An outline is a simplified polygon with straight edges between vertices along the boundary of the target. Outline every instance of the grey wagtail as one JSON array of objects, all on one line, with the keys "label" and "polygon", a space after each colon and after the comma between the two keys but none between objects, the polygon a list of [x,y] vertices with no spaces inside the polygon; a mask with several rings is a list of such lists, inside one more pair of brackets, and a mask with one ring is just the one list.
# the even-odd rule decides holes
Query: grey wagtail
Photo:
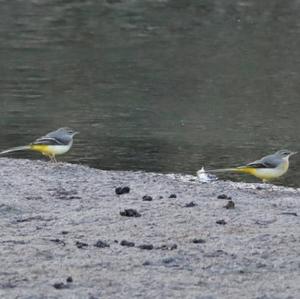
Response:
[{"label": "grey wagtail", "polygon": [[0,152],[0,155],[12,152],[24,150],[31,150],[39,152],[46,156],[50,158],[50,161],[57,162],[55,156],[57,155],[61,155],[69,151],[72,146],[73,142],[73,136],[79,133],[72,129],[64,127],[66,128],[59,128],[58,130],[50,132],[50,133],[37,139],[33,142],[28,145],[11,148],[7,150]]},{"label": "grey wagtail", "polygon": [[275,153],[271,155],[266,156],[260,159],[250,163],[244,166],[233,168],[222,169],[208,170],[208,172],[232,172],[250,174],[266,182],[270,180],[275,179],[281,176],[286,173],[289,167],[289,157],[297,153],[298,152],[292,152],[288,150],[280,150]]}]

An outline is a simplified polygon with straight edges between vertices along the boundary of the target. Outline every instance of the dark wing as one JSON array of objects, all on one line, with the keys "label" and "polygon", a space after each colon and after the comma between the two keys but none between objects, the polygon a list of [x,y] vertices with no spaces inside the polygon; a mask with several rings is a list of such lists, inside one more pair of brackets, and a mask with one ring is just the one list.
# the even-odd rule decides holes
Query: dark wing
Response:
[{"label": "dark wing", "polygon": [[47,136],[39,138],[32,143],[32,145],[63,145],[65,144],[58,139],[57,138],[45,137]]},{"label": "dark wing", "polygon": [[253,168],[273,168],[269,166],[265,163],[261,163],[253,162],[246,165]]},{"label": "dark wing", "polygon": [[252,162],[248,164],[247,165],[247,166],[255,168],[276,168],[280,162],[281,161],[277,161],[279,160],[273,157],[275,156],[267,156],[259,160]]}]

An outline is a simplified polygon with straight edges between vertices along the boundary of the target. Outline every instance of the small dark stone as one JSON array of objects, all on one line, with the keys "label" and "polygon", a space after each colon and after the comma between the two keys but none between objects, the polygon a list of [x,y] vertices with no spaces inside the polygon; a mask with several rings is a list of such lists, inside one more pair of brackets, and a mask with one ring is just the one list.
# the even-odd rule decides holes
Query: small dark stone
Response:
[{"label": "small dark stone", "polygon": [[178,245],[177,247],[177,244],[173,244],[170,246],[170,250],[174,250],[177,249]]},{"label": "small dark stone", "polygon": [[130,188],[127,186],[123,187],[117,187],[115,190],[116,194],[119,195],[125,194],[130,192]]},{"label": "small dark stone", "polygon": [[141,244],[143,245],[139,245],[138,248],[145,250],[152,250],[154,248],[152,244]]},{"label": "small dark stone", "polygon": [[120,212],[121,217],[122,216],[131,217],[141,217],[141,214],[136,211],[138,210],[132,209],[125,209],[125,210]]},{"label": "small dark stone", "polygon": [[152,264],[150,261],[145,261],[143,264],[143,266],[148,266]]},{"label": "small dark stone", "polygon": [[163,199],[163,196],[159,196],[159,199]]},{"label": "small dark stone", "polygon": [[70,232],[66,231],[62,231],[61,234],[64,235],[68,234]]},{"label": "small dark stone", "polygon": [[103,241],[99,240],[94,244],[95,247],[102,248],[110,247],[111,246],[107,243]]},{"label": "small dark stone", "polygon": [[171,198],[177,198],[177,195],[176,194],[172,194],[168,197]]},{"label": "small dark stone", "polygon": [[114,243],[118,243],[119,241],[118,240],[114,240]]},{"label": "small dark stone", "polygon": [[187,203],[185,206],[186,207],[194,207],[198,205],[192,201],[192,202]]},{"label": "small dark stone", "polygon": [[225,225],[228,223],[223,219],[219,220],[217,220],[216,223],[221,225]]},{"label": "small dark stone", "polygon": [[69,200],[76,199],[83,199],[79,196],[72,196],[74,195],[68,197]]},{"label": "small dark stone", "polygon": [[229,209],[234,209],[235,207],[235,203],[231,200],[229,200],[225,206],[224,207],[224,208]]},{"label": "small dark stone", "polygon": [[143,196],[143,201],[151,201],[154,199],[150,196],[147,195]]},{"label": "small dark stone", "polygon": [[263,187],[259,186],[257,186],[256,189],[259,190],[263,190]]},{"label": "small dark stone", "polygon": [[192,243],[199,244],[203,244],[207,242],[203,239],[199,239],[195,238],[192,240]]},{"label": "small dark stone", "polygon": [[70,275],[66,280],[67,283],[72,283],[73,281],[73,279]]},{"label": "small dark stone", "polygon": [[55,289],[64,289],[69,288],[69,286],[61,282],[57,282],[59,283],[54,283],[53,286]]},{"label": "small dark stone", "polygon": [[120,243],[121,246],[134,247],[135,245],[135,243],[133,242],[128,241],[124,240],[123,239]]},{"label": "small dark stone", "polygon": [[88,244],[83,242],[77,241],[76,241],[75,245],[78,246],[76,247],[80,249],[88,246]]},{"label": "small dark stone", "polygon": [[222,194],[220,195],[216,198],[221,199],[226,199],[230,200],[231,198],[232,197],[225,195],[227,194]]}]

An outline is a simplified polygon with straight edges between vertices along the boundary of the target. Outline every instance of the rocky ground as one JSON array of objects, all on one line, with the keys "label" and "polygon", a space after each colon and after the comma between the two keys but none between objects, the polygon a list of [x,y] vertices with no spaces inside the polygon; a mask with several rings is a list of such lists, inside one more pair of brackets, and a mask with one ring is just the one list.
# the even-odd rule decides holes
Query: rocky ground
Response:
[{"label": "rocky ground", "polygon": [[197,298],[201,299],[228,298],[286,299],[299,298],[300,290],[300,190],[269,185],[232,183],[221,181],[202,183],[177,175],[167,175],[138,172],[101,171],[78,165],[2,158],[0,162],[0,298],[7,298]]}]

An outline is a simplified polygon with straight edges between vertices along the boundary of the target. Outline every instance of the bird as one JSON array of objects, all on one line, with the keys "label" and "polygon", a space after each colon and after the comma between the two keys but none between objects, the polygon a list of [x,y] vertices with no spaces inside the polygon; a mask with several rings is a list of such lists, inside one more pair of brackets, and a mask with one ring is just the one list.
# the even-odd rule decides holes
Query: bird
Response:
[{"label": "bird", "polygon": [[37,139],[28,145],[15,147],[0,152],[0,156],[1,155],[17,151],[28,150],[37,151],[50,158],[50,161],[57,162],[56,155],[60,155],[64,154],[69,151],[73,144],[73,137],[80,132],[78,132],[70,128],[66,127],[62,127],[43,136]]},{"label": "bird", "polygon": [[208,172],[214,172],[212,173],[223,172],[228,172],[243,173],[252,175],[260,179],[265,183],[269,181],[277,178],[281,176],[286,173],[289,167],[289,158],[298,152],[291,152],[293,151],[283,149],[278,151],[273,154],[265,156],[260,159],[242,166],[231,168],[220,169],[208,170]]}]

